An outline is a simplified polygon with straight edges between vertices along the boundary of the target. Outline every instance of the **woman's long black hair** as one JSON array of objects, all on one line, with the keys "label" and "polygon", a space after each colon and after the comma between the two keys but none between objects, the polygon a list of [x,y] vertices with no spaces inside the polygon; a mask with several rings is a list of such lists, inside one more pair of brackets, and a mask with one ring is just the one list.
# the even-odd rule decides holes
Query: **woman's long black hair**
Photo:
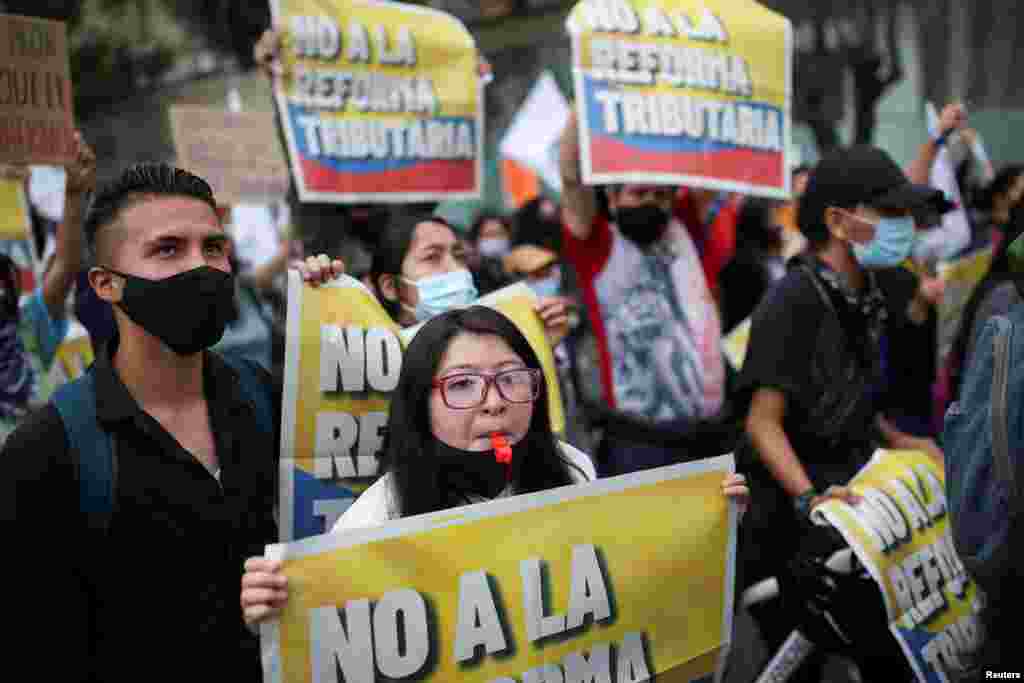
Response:
[{"label": "woman's long black hair", "polygon": [[[433,318],[418,332],[403,355],[403,365],[398,384],[392,396],[388,426],[383,445],[383,467],[391,473],[399,514],[406,516],[442,510],[457,504],[441,486],[435,458],[440,441],[432,434],[429,404],[433,389],[432,382],[444,355],[455,337],[460,334],[494,335],[502,339],[530,368],[541,369],[539,360],[521,331],[501,313],[483,306],[449,311]],[[517,493],[535,492],[573,483],[568,468],[575,467],[562,456],[549,422],[549,402],[547,388],[543,384],[540,395],[535,403],[528,433],[515,447],[518,461],[513,471],[513,490]]]},{"label": "woman's long black hair", "polygon": [[401,276],[402,265],[412,243],[417,225],[427,222],[434,222],[444,225],[457,235],[455,229],[444,219],[426,211],[418,210],[406,210],[394,214],[380,237],[372,258],[370,274],[374,294],[393,319],[397,320],[401,310],[400,302],[387,299],[380,288],[379,280],[382,275]]},{"label": "woman's long black hair", "polygon": [[967,351],[978,310],[981,304],[992,290],[1004,283],[1024,278],[1024,274],[1011,272],[1008,251],[1010,244],[1024,233],[1024,205],[1019,204],[1011,210],[1010,219],[1006,234],[995,253],[988,271],[975,288],[964,307],[958,330],[951,350],[953,362],[952,369],[953,373],[951,387],[954,401],[960,396],[960,379],[965,369]]}]

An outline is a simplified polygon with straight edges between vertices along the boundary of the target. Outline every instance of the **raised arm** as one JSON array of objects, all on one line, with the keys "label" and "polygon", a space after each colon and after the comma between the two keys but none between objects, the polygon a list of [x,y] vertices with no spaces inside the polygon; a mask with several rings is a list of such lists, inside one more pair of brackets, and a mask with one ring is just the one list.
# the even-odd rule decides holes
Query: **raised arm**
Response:
[{"label": "raised arm", "polygon": [[54,260],[43,279],[43,298],[52,319],[57,320],[65,318],[65,307],[67,299],[81,266],[84,241],[82,228],[88,195],[94,189],[96,181],[96,156],[79,132],[75,134],[76,160],[66,167],[67,178],[63,219],[58,227]]},{"label": "raised arm", "polygon": [[938,140],[944,141],[949,135],[963,127],[966,123],[966,112],[963,106],[958,104],[949,104],[942,111],[939,122],[939,138],[929,140],[921,146],[917,156],[906,169],[906,174],[911,182],[917,184],[928,184],[930,180],[931,169],[942,145]]},{"label": "raised arm", "polygon": [[562,194],[562,201],[567,210],[563,212],[569,232],[579,240],[589,239],[598,210],[595,189],[583,184],[580,160],[578,125],[576,114],[573,112],[562,134],[560,145],[560,173],[563,185]]}]

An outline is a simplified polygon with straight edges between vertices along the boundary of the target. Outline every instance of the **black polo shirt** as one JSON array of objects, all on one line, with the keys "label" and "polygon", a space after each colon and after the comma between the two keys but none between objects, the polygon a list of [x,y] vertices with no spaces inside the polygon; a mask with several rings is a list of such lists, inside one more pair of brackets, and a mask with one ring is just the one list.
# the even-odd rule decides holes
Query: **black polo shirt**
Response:
[{"label": "black polo shirt", "polygon": [[[242,395],[237,373],[215,354],[205,355],[204,386],[220,469],[220,482],[152,417],[141,410],[112,367],[110,350],[100,351],[94,367],[98,419],[116,438],[117,468],[114,511],[106,534],[89,530],[81,513],[75,467],[61,419],[52,404],[32,415],[10,436],[0,455],[0,509],[8,551],[4,562],[15,563],[16,583],[8,584],[19,610],[8,615],[19,624],[5,636],[8,667],[34,672],[42,679],[58,681],[260,681],[259,642],[245,629],[239,603],[240,579],[246,557],[263,554],[265,544],[277,540],[273,511],[276,489],[279,402],[276,398],[274,439],[258,430],[252,398]],[[261,370],[268,394],[273,392],[269,373]]]}]

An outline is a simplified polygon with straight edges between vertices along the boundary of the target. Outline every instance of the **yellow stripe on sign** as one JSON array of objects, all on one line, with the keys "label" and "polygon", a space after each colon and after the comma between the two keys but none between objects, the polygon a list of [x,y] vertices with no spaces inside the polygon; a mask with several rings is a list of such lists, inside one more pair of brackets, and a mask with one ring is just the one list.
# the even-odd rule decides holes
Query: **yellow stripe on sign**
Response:
[{"label": "yellow stripe on sign", "polygon": [[0,240],[17,240],[26,239],[30,233],[30,217],[23,183],[17,180],[0,178]]}]

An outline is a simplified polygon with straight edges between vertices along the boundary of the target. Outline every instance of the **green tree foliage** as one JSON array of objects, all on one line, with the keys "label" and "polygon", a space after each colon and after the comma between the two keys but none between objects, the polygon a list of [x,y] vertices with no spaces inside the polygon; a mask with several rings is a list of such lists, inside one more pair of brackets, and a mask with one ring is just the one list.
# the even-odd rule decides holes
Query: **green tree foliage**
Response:
[{"label": "green tree foliage", "polygon": [[76,113],[80,120],[88,119],[94,112],[138,91],[153,86],[177,63],[206,50],[223,57],[235,57],[242,66],[250,66],[252,46],[261,33],[270,23],[269,7],[265,0],[12,0],[0,3],[2,10],[10,13],[65,21],[68,26],[70,62],[76,97]]}]

